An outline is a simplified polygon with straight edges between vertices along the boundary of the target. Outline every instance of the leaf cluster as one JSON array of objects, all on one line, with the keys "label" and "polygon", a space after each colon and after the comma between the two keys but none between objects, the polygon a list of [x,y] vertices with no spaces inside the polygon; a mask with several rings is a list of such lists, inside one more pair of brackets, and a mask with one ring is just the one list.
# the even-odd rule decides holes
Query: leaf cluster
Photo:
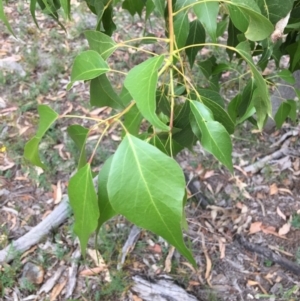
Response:
[{"label": "leaf cluster", "polygon": [[[300,68],[300,0],[294,0],[233,0],[220,1],[208,0],[147,0],[139,1],[85,0],[90,11],[98,17],[95,29],[84,32],[90,49],[79,54],[74,61],[68,90],[77,81],[90,81],[90,104],[95,107],[111,107],[114,113],[106,119],[91,118],[95,124],[89,129],[75,124],[68,127],[68,132],[80,151],[77,173],[70,179],[68,191],[75,218],[75,232],[79,236],[83,254],[91,234],[98,231],[105,221],[120,213],[132,222],[161,236],[176,247],[191,263],[195,262],[183,239],[182,230],[185,225],[184,206],[186,202],[185,176],[174,158],[184,148],[192,149],[198,140],[202,146],[233,173],[231,136],[237,126],[247,121],[261,130],[272,111],[269,96],[269,86],[273,82],[262,74],[272,59],[278,68],[281,57],[287,54],[291,57],[289,69],[281,71],[276,75],[293,85],[292,72]],[[98,188],[94,188],[91,164],[96,148],[90,158],[86,157],[85,148],[88,137],[93,130],[101,128],[101,134],[97,143],[98,147],[107,132],[115,123],[123,129],[123,138],[114,155],[105,162],[98,175]],[[111,36],[117,28],[114,19],[114,8],[120,5],[132,15],[137,14],[145,23],[143,35],[117,44]],[[40,118],[37,134],[25,145],[25,157],[34,164],[44,167],[39,157],[38,146],[44,134],[57,119],[77,116],[61,116],[44,104],[38,107]],[[126,49],[131,47],[147,54],[148,58],[125,73],[121,70],[114,70],[107,61],[117,49]],[[239,76],[246,83],[239,86],[239,91],[230,101],[225,101],[220,85],[222,73],[229,70],[234,62],[247,65],[247,71]],[[70,18],[71,0],[30,0],[31,17],[36,21],[35,14],[38,4],[42,11],[54,18],[61,26],[60,13]],[[274,117],[279,127],[287,117],[296,120],[296,108],[294,100],[286,100]],[[155,37],[148,28],[148,22],[154,13],[165,22],[165,37]],[[162,43],[167,50],[161,55],[144,50],[141,46],[146,43]],[[108,73],[123,74],[124,79],[121,92],[117,91],[109,79]],[[194,70],[201,71],[209,84],[202,87],[192,75]],[[224,49],[228,59],[224,62],[219,62],[215,49]],[[2,0],[0,0],[0,19],[11,29],[4,13]],[[200,54],[204,47],[212,50],[209,57]],[[286,25],[280,28],[280,21],[286,19]]]}]

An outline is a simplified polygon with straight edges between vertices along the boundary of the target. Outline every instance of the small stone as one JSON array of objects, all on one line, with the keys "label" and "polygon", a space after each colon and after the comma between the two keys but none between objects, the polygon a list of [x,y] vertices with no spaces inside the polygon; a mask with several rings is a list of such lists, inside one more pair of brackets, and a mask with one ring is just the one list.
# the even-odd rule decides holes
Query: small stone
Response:
[{"label": "small stone", "polygon": [[41,266],[34,264],[30,262],[28,262],[24,265],[23,269],[22,276],[20,280],[21,282],[24,280],[26,280],[31,283],[36,284],[40,284],[43,282],[44,274],[44,270]]}]

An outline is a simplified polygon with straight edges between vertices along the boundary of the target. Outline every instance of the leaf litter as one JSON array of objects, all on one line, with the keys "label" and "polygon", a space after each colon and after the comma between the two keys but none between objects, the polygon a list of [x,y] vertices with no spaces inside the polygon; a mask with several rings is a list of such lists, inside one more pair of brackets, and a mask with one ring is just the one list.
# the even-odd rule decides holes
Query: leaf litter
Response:
[{"label": "leaf litter", "polygon": [[[190,300],[206,300],[209,294],[215,294],[221,301],[250,300],[261,294],[276,296],[276,300],[285,300],[280,286],[286,291],[297,285],[297,277],[287,270],[271,262],[271,266],[267,266],[261,257],[237,244],[235,237],[237,233],[246,237],[247,242],[253,245],[264,244],[279,254],[289,257],[294,262],[298,261],[300,236],[299,229],[292,226],[291,218],[299,209],[300,159],[296,156],[300,141],[294,139],[300,132],[284,127],[277,135],[257,139],[257,145],[235,145],[235,152],[244,154],[235,161],[236,176],[231,180],[229,174],[222,167],[211,167],[211,158],[200,146],[194,155],[184,151],[179,160],[183,168],[199,178],[201,192],[213,199],[214,204],[204,210],[196,201],[190,201],[187,206],[187,213],[189,228],[185,235],[191,244],[199,269],[195,270],[171,247],[164,241],[149,233],[142,231],[129,246],[125,248],[129,224],[122,217],[105,224],[105,233],[100,242],[101,251],[89,249],[93,255],[82,262],[71,229],[72,218],[43,241],[23,254],[22,260],[38,262],[40,267],[44,264],[47,269],[41,286],[36,286],[32,292],[26,289],[18,290],[18,278],[14,278],[16,284],[4,289],[9,301],[17,294],[21,299],[36,293],[38,300],[64,300],[73,296],[87,300],[94,300],[88,288],[92,286],[94,292],[103,290],[103,285],[109,277],[116,278],[117,255],[112,255],[124,247],[126,258],[122,260],[123,279],[132,277],[139,283],[148,286],[152,294],[160,282],[165,286],[170,285],[175,291],[174,280],[185,288],[181,293],[188,292]],[[17,23],[12,26],[21,26],[22,42],[18,43],[2,30],[1,35],[0,61],[6,66],[0,71],[6,82],[0,90],[0,116],[3,121],[0,134],[0,213],[1,247],[24,234],[38,223],[61,201],[70,176],[69,172],[76,163],[72,161],[72,148],[68,147],[69,141],[60,134],[60,138],[49,136],[43,148],[51,150],[45,161],[55,156],[56,166],[61,165],[54,174],[27,166],[22,159],[22,145],[34,134],[37,122],[36,103],[47,104],[59,110],[61,114],[68,114],[73,111],[85,115],[109,115],[109,110],[95,110],[91,112],[86,104],[89,98],[86,85],[76,83],[68,94],[65,90],[69,79],[71,59],[59,64],[56,57],[71,57],[79,48],[87,46],[72,28],[72,24],[82,22],[87,26],[82,20],[83,9],[79,3],[76,17],[69,27],[69,39],[59,45],[60,41],[49,46],[49,35],[59,34],[64,35],[51,20],[42,15],[37,15],[42,31],[36,29],[29,15],[20,15],[15,7],[16,3],[9,3],[6,13]],[[119,51],[111,59],[116,66],[129,69],[139,60],[144,60],[133,52],[131,56]],[[140,300],[141,289],[127,290],[124,284],[123,293],[109,295],[106,300]],[[124,31],[139,31],[141,25],[123,16]],[[106,146],[110,151],[103,156],[108,156],[115,146],[109,139],[119,141],[120,133],[112,130]],[[49,69],[54,62],[56,70],[49,74],[49,87],[42,79],[42,73]],[[64,133],[71,121],[65,120],[53,128]],[[195,162],[201,167],[196,174],[193,166]],[[295,299],[299,298],[299,289],[292,292]],[[107,249],[103,247],[108,236],[109,242]],[[115,40],[123,40],[122,36],[118,34]],[[253,158],[264,158],[254,163]],[[157,28],[157,34],[163,32],[161,28]],[[275,150],[268,154],[271,145]],[[88,287],[83,278],[88,277]],[[97,140],[97,130],[94,134]],[[24,270],[24,264],[19,270]],[[18,142],[21,146],[15,147]]]}]

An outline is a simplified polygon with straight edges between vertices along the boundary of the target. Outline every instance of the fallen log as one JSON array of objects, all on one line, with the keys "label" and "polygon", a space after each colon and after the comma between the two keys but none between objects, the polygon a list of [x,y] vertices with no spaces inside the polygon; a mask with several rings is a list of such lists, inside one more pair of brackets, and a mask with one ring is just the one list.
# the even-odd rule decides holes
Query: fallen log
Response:
[{"label": "fallen log", "polygon": [[64,195],[59,205],[40,223],[34,227],[27,233],[23,236],[9,244],[9,245],[0,251],[0,263],[9,262],[16,258],[15,257],[29,249],[36,244],[52,230],[56,228],[66,220],[70,212],[69,199],[67,195]]}]

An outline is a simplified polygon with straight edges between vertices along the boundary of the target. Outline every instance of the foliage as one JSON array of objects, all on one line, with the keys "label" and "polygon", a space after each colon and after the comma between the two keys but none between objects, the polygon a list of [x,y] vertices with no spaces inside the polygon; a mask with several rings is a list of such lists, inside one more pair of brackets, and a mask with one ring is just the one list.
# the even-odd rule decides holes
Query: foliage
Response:
[{"label": "foliage", "polygon": [[[88,118],[95,123],[90,129],[77,125],[71,125],[67,131],[79,149],[78,170],[70,180],[68,190],[75,217],[75,232],[79,237],[83,254],[92,231],[97,231],[109,219],[118,214],[123,215],[132,222],[161,236],[176,247],[191,263],[195,262],[183,239],[182,230],[185,224],[183,211],[186,198],[184,175],[174,158],[184,148],[192,149],[197,141],[233,173],[233,168],[231,155],[232,147],[230,136],[238,125],[248,121],[261,130],[271,112],[271,104],[269,98],[269,86],[273,84],[270,78],[262,75],[271,60],[279,67],[280,58],[287,53],[290,57],[289,70],[281,70],[276,76],[293,84],[293,72],[300,68],[300,41],[299,37],[300,19],[300,0],[288,0],[283,2],[279,0],[230,0],[225,1],[203,0],[149,0],[137,1],[85,0],[87,6],[97,17],[97,27],[84,33],[91,49],[82,52],[75,58],[68,90],[77,81],[90,81],[90,104],[95,107],[112,107],[114,113],[106,119]],[[145,20],[144,36],[117,43],[110,37],[117,28],[114,22],[114,8],[120,5],[132,15],[137,14]],[[109,129],[117,123],[123,130],[123,138],[114,155],[105,162],[99,173],[97,192],[94,188],[91,164],[98,147]],[[42,137],[55,121],[61,118],[79,118],[73,115],[60,115],[44,104],[38,107],[40,118],[37,134],[26,144],[24,156],[35,165],[46,167],[39,157],[38,148]],[[230,68],[230,61],[236,61],[240,64],[247,64],[248,72],[242,75],[247,84],[240,84],[239,93],[228,102],[223,99],[219,82],[223,72]],[[147,59],[134,67],[127,74],[121,70],[114,70],[109,66],[108,59],[116,49],[132,47],[148,55]],[[62,26],[61,13],[70,18],[71,0],[30,0],[31,14],[37,25],[35,13],[39,7]],[[275,117],[276,124],[279,128],[286,118],[296,119],[296,106],[293,100],[286,100],[280,107]],[[165,23],[165,37],[160,39],[149,32],[147,22],[152,14],[158,15]],[[88,136],[97,128],[102,133],[91,157],[87,160],[85,150]],[[204,47],[211,49],[226,49],[229,63],[219,63],[214,53],[207,58],[198,52]],[[124,74],[124,79],[121,93],[109,81],[109,73]],[[150,43],[164,45],[165,53],[158,55],[135,44]],[[190,75],[196,69],[201,71],[209,84],[203,87]],[[3,4],[0,0],[0,18],[12,32],[4,13]],[[226,37],[226,44],[220,42],[220,36]]]}]

